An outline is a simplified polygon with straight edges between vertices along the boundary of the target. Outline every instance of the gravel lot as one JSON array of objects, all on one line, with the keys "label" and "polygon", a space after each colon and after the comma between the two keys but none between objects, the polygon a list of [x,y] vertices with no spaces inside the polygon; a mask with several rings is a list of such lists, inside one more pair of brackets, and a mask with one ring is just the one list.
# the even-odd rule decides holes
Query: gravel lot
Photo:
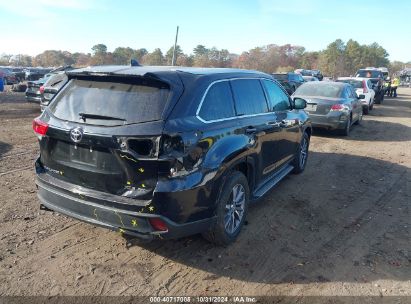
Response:
[{"label": "gravel lot", "polygon": [[283,295],[340,295],[411,296],[411,220],[410,213],[411,189],[411,89],[400,88],[398,98],[387,98],[382,105],[376,105],[360,126],[354,126],[349,138],[318,131],[313,135],[306,171],[300,175],[290,175],[250,210],[247,224],[236,243],[226,248],[214,247],[198,236],[172,241],[158,241],[148,244],[136,244],[128,249],[124,239],[117,233],[94,227],[57,214],[40,211],[34,181],[33,162],[38,152],[37,140],[31,128],[32,119],[40,113],[38,104],[26,104],[23,93],[0,93],[0,118],[2,131],[0,137],[0,295],[235,295]]}]

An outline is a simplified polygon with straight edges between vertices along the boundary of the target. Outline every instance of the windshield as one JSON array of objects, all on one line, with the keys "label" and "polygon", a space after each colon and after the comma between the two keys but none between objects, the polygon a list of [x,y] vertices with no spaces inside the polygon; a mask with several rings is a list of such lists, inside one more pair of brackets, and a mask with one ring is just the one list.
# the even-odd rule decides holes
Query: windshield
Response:
[{"label": "windshield", "polygon": [[345,80],[337,80],[337,82],[342,82],[347,83],[351,85],[355,88],[357,89],[358,88],[363,88],[363,81],[359,80],[347,79],[343,79]]},{"label": "windshield", "polygon": [[[86,80],[72,79],[56,97],[49,107],[50,111],[57,117],[61,119],[84,123],[83,118],[84,114],[90,115],[86,122],[87,124],[106,125],[117,125],[146,122],[156,120],[160,120],[168,98],[169,90],[165,88],[158,87],[117,82],[107,82]],[[114,117],[121,118],[121,120],[107,120],[102,117]]]},{"label": "windshield", "polygon": [[319,84],[318,82],[316,83],[310,82],[312,83],[306,83],[302,85],[295,91],[294,95],[299,96],[317,96],[324,97],[337,98],[341,96],[341,94],[343,86],[333,83],[325,83]]},{"label": "windshield", "polygon": [[376,70],[359,70],[357,73],[356,77],[374,78],[378,78],[381,77],[381,72]]}]

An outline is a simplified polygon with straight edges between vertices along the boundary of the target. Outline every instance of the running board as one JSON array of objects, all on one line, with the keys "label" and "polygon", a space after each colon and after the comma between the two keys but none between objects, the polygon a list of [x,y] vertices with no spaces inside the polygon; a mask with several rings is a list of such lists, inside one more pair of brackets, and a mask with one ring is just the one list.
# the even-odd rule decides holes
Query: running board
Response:
[{"label": "running board", "polygon": [[277,184],[287,175],[295,168],[291,164],[287,164],[277,172],[267,181],[257,189],[254,191],[253,195],[253,199],[257,199],[261,197],[265,194]]}]

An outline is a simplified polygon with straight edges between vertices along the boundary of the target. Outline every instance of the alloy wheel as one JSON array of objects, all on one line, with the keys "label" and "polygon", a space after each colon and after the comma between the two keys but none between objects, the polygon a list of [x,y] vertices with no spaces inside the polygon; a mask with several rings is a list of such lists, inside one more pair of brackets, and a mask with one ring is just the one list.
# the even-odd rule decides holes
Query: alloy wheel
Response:
[{"label": "alloy wheel", "polygon": [[303,136],[303,140],[300,147],[300,167],[303,168],[304,168],[308,153],[308,142],[306,138],[304,137]]},{"label": "alloy wheel", "polygon": [[231,234],[235,233],[238,228],[239,228],[244,215],[246,196],[244,187],[240,184],[236,184],[233,188],[229,199],[226,204],[225,211],[224,223],[225,229],[227,233]]}]

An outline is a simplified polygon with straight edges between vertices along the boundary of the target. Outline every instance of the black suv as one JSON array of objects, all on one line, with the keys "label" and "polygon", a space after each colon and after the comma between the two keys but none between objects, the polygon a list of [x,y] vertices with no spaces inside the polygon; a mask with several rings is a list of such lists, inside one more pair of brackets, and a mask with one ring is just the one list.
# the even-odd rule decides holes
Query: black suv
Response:
[{"label": "black suv", "polygon": [[254,71],[223,69],[106,66],[81,69],[67,72],[69,80],[39,117],[33,121],[33,128],[39,139],[40,155],[35,164],[39,198],[43,209],[51,209],[86,222],[119,231],[127,235],[146,239],[161,238],[176,238],[201,232],[209,240],[219,244],[228,244],[236,238],[243,225],[249,203],[261,197],[291,171],[298,173],[303,171],[306,163],[311,130],[310,122],[304,109],[306,102],[302,99],[292,100],[270,75]]},{"label": "black suv", "polygon": [[284,87],[289,95],[292,95],[299,86],[305,82],[301,74],[293,73],[289,72],[291,73],[278,73],[272,74],[275,79]]}]

